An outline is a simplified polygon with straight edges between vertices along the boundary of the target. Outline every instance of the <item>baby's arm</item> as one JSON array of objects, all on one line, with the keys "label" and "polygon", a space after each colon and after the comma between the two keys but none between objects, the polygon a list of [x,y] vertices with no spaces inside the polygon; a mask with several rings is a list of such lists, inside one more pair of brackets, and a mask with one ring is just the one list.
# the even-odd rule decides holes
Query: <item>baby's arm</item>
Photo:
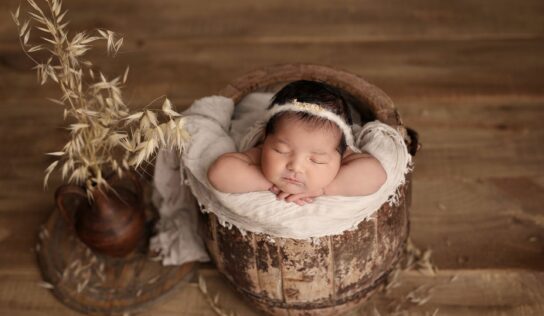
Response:
[{"label": "baby's arm", "polygon": [[339,172],[332,182],[324,188],[324,195],[357,196],[363,196],[372,194],[379,190],[385,182],[387,178],[387,174],[379,161],[375,158],[367,154],[349,152],[343,159]]},{"label": "baby's arm", "polygon": [[261,148],[256,147],[244,152],[236,152],[223,154],[208,168],[208,179],[211,185],[219,191],[227,193],[243,193],[257,191],[265,191],[270,189],[272,185],[264,176],[260,169],[260,162]]}]

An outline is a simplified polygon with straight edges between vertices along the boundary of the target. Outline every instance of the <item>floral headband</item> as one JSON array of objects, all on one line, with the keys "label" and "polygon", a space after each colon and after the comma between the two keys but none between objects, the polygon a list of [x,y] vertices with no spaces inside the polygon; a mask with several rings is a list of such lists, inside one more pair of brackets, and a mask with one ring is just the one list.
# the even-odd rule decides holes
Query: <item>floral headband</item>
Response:
[{"label": "floral headband", "polygon": [[303,102],[300,102],[295,99],[292,102],[286,103],[280,106],[276,105],[272,109],[268,110],[265,121],[267,121],[275,115],[281,112],[287,111],[308,113],[308,114],[326,119],[333,122],[340,128],[344,135],[347,147],[356,152],[360,152],[354,145],[353,135],[351,127],[338,115],[316,104]]}]

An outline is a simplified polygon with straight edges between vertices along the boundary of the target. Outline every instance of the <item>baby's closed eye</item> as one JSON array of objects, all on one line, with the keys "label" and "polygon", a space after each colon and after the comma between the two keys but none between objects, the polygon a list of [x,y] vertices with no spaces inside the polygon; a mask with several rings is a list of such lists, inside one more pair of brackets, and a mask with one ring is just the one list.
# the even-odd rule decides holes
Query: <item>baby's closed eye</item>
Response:
[{"label": "baby's closed eye", "polygon": [[316,164],[321,165],[325,165],[329,163],[329,160],[325,157],[310,157],[310,161]]},{"label": "baby's closed eye", "polygon": [[281,154],[288,154],[289,152],[288,150],[284,149],[273,148],[274,151]]},{"label": "baby's closed eye", "polygon": [[318,164],[324,165],[328,163],[329,162],[315,159],[310,159],[313,163]]}]

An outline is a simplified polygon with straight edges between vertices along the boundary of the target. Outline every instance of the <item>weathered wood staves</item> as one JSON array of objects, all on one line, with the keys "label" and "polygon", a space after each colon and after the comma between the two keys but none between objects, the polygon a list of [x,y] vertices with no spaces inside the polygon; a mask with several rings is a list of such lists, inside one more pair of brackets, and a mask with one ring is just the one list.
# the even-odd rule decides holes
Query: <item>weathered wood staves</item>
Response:
[{"label": "weathered wood staves", "polygon": [[[212,257],[218,268],[233,284],[238,291],[257,308],[269,314],[278,315],[325,315],[336,314],[353,308],[365,301],[384,281],[404,252],[409,231],[409,212],[412,181],[410,172],[407,176],[406,183],[399,188],[399,205],[393,206],[386,203],[370,217],[360,223],[356,229],[339,235],[315,238],[311,241],[272,237],[268,235],[248,232],[244,235],[234,226],[230,229],[221,225],[214,214],[201,214],[202,233]],[[393,126],[403,126],[391,100],[380,90],[355,75],[325,67],[310,65],[286,65],[271,67],[251,73],[236,81],[223,90],[222,94],[238,101],[249,92],[260,90],[273,90],[279,83],[300,79],[323,80],[342,89],[352,97],[352,102],[365,120],[379,119]],[[405,134],[412,156],[417,150],[417,133],[408,129]]]}]

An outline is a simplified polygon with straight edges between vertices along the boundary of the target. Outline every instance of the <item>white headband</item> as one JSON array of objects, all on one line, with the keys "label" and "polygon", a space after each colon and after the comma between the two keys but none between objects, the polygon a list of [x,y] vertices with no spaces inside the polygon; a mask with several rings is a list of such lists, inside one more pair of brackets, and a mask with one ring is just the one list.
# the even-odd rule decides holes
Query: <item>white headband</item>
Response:
[{"label": "white headband", "polygon": [[353,135],[351,127],[338,115],[316,104],[310,103],[300,102],[295,99],[291,102],[280,105],[275,105],[272,109],[268,110],[267,115],[265,121],[267,121],[275,115],[281,112],[288,111],[298,112],[302,112],[306,113],[326,119],[335,123],[342,131],[344,135],[347,146],[352,150],[356,152],[360,152],[354,145]]}]

